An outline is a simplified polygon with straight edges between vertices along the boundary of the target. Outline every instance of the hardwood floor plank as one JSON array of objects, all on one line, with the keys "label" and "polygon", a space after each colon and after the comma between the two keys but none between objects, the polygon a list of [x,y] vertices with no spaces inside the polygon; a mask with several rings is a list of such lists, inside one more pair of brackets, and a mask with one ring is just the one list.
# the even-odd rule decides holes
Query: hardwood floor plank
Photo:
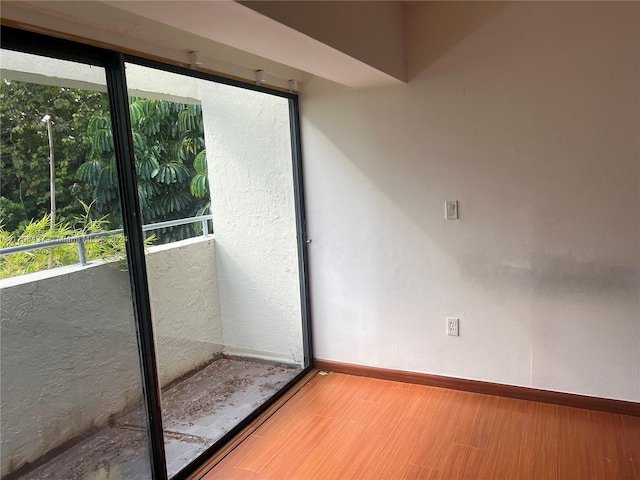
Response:
[{"label": "hardwood floor plank", "polygon": [[362,381],[361,386],[356,397],[357,399],[369,401],[377,403],[384,401],[388,394],[390,388],[398,388],[398,385],[402,385],[395,382],[389,382],[382,380],[363,377],[359,377]]},{"label": "hardwood floor plank", "polygon": [[260,437],[268,437],[273,436],[278,437],[282,435],[286,432],[290,432],[296,428],[299,424],[309,420],[314,414],[308,407],[305,400],[295,399],[295,401],[288,403],[279,410],[266,422],[259,427],[252,435]]},{"label": "hardwood floor plank", "polygon": [[[386,400],[382,401],[379,414],[370,421],[358,437],[359,448],[353,451],[350,457],[336,472],[336,478],[347,479],[361,478],[364,471],[374,479],[379,469],[384,468],[384,464],[392,460],[392,453],[398,451],[396,443],[398,424],[402,423],[404,413],[412,408],[411,404],[416,394],[410,390],[396,389],[391,388],[392,383],[389,383],[389,390]],[[387,462],[380,462],[380,458],[385,458]],[[377,468],[372,468],[373,464]]]},{"label": "hardwood floor plank", "polygon": [[370,389],[373,379],[358,377],[355,381],[351,381],[348,376],[339,374],[332,374],[324,376],[317,376],[318,380],[312,385],[313,391],[309,392],[309,396],[301,401],[295,401],[294,406],[305,414],[330,417],[331,418],[340,418],[344,413],[348,407],[350,401],[361,397],[363,390],[371,390],[368,395],[375,395],[375,388]]},{"label": "hardwood floor plank", "polygon": [[478,470],[480,478],[492,479],[499,478],[516,478],[526,480],[519,471],[519,461],[523,444],[521,440],[525,432],[525,423],[527,406],[528,402],[504,397],[494,397],[492,402],[488,404],[488,409],[480,414],[488,419],[486,412],[491,410],[491,425],[484,424],[486,431],[478,436],[484,443],[475,446],[483,449],[481,465]]},{"label": "hardwood floor plank", "polygon": [[593,458],[598,455],[596,442],[594,441],[590,415],[588,410],[559,406],[558,411],[557,431],[558,441],[558,478],[565,480],[600,480],[604,478],[604,473],[598,461]]},{"label": "hardwood floor plank", "polygon": [[[369,457],[368,461],[364,466],[364,471],[372,471],[371,480],[379,479],[383,480],[396,477],[404,470],[414,454],[422,432],[421,425],[424,417],[428,415],[428,408],[430,397],[427,392],[422,392],[402,389],[394,386],[389,393],[385,407],[392,409],[400,396],[406,397],[406,403],[398,420],[395,424],[391,425],[386,433],[386,439],[378,454],[376,453]],[[386,462],[380,462],[379,454],[385,457]]]},{"label": "hardwood floor plank", "polygon": [[432,469],[436,469],[442,454],[447,447],[454,442],[455,436],[458,429],[458,425],[470,421],[470,413],[467,402],[463,401],[466,393],[452,390],[427,387],[422,388],[432,388],[432,394],[428,404],[424,409],[431,414],[425,416],[421,424],[421,434],[410,461],[413,464]]},{"label": "hardwood floor plank", "polygon": [[441,480],[443,472],[417,465],[408,463],[400,476],[400,480]]},{"label": "hardwood floor plank", "polygon": [[340,374],[331,374],[315,377],[203,478],[207,480],[235,479],[320,480],[328,479],[503,480],[511,479],[524,480],[640,480],[640,418],[534,402]]},{"label": "hardwood floor plank", "polygon": [[277,454],[260,470],[260,478],[278,480],[285,478],[290,479],[305,461],[309,452],[337,426],[337,420],[329,417],[315,416],[312,421],[308,424],[308,428],[304,435],[297,435],[293,441],[289,441],[285,443],[280,443],[276,441],[269,441],[277,447]]},{"label": "hardwood floor plank", "polygon": [[268,466],[273,472],[273,463],[287,472],[293,468],[292,473],[296,470],[303,461],[307,452],[328,430],[335,423],[335,419],[322,416],[314,416],[297,425],[290,431],[282,431],[279,436],[273,433],[266,437],[261,437],[260,441],[253,446],[251,455],[244,458],[233,466],[258,473],[263,477]]},{"label": "hardwood floor plank", "polygon": [[444,479],[457,480],[463,480],[480,478],[479,473],[480,468],[485,452],[484,450],[474,447],[452,443],[447,446],[440,457],[436,470],[441,472],[440,477]]},{"label": "hardwood floor plank", "polygon": [[625,440],[629,449],[629,452],[633,469],[635,476],[635,480],[640,480],[640,417],[622,415],[621,418],[623,425]]},{"label": "hardwood floor plank", "polygon": [[253,472],[235,467],[235,465],[244,459],[248,458],[252,455],[254,450],[263,439],[259,437],[249,436],[242,442],[241,447],[237,447],[232,451],[215,467],[203,476],[201,480],[234,480],[258,478],[258,474]]},{"label": "hardwood floor plank", "polygon": [[624,426],[620,415],[613,415],[595,411],[589,411],[591,422],[592,432],[592,436],[594,443],[594,449],[592,456],[596,471],[602,474],[602,478],[607,479],[622,480],[633,479],[635,475],[631,458],[631,451],[624,435],[617,435],[617,432],[624,431]]},{"label": "hardwood floor plank", "polygon": [[[482,448],[486,447],[495,427],[495,423],[498,419],[498,416],[487,416],[486,412],[495,410],[500,404],[501,397],[494,397],[463,392],[458,404],[454,408],[464,412],[466,420],[457,424],[454,439],[454,443],[465,445],[477,448]],[[452,408],[451,415],[455,412]]]},{"label": "hardwood floor plank", "polygon": [[203,478],[203,480],[251,480],[260,478],[258,474],[237,468],[225,463],[215,468],[215,471],[208,472]]},{"label": "hardwood floor plank", "polygon": [[541,480],[557,480],[558,449],[557,424],[557,406],[545,403],[527,402],[522,427],[522,434],[520,438],[513,440],[521,444],[517,470],[522,479]]},{"label": "hardwood floor plank", "polygon": [[357,450],[362,440],[362,435],[372,418],[379,414],[381,407],[378,403],[358,399],[354,401],[350,410],[344,417],[344,421],[324,438],[320,440],[317,444],[308,454],[306,459],[293,475],[291,479],[316,479],[320,480],[337,478],[337,472],[344,463],[348,462],[353,451]]}]

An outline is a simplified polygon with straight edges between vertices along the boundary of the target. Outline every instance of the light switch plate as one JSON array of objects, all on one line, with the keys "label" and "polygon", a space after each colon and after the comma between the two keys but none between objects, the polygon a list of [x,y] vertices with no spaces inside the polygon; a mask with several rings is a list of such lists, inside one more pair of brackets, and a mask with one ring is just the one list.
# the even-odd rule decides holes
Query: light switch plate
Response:
[{"label": "light switch plate", "polygon": [[445,201],[445,219],[450,220],[458,219],[458,202],[456,201]]}]

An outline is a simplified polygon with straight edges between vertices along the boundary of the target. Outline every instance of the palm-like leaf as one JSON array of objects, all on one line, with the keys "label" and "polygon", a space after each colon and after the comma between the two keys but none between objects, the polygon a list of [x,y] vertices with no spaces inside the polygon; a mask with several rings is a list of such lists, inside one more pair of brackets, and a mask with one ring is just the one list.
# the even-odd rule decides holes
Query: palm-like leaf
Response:
[{"label": "palm-like leaf", "polygon": [[186,209],[190,203],[191,199],[188,193],[182,192],[169,192],[169,193],[160,197],[159,203],[163,210],[167,212],[172,213],[179,212]]},{"label": "palm-like leaf", "polygon": [[207,151],[203,150],[198,153],[194,159],[193,165],[195,170],[197,174],[202,175],[207,175],[207,163],[206,152]]},{"label": "palm-like leaf", "polygon": [[159,173],[160,166],[157,160],[154,155],[151,153],[138,159],[136,167],[137,173],[139,178],[146,180],[153,178]]},{"label": "palm-like leaf", "polygon": [[157,181],[167,184],[171,184],[184,181],[188,177],[189,173],[188,169],[184,165],[180,163],[175,162],[171,162],[160,166],[157,177]]},{"label": "palm-like leaf", "polygon": [[77,172],[79,179],[92,185],[94,185],[98,183],[103,169],[105,168],[101,162],[97,160],[93,160],[84,163],[80,166]]},{"label": "palm-like leaf", "polygon": [[195,175],[192,179],[190,186],[190,191],[193,196],[197,198],[203,198],[208,191],[208,177],[205,175]]}]

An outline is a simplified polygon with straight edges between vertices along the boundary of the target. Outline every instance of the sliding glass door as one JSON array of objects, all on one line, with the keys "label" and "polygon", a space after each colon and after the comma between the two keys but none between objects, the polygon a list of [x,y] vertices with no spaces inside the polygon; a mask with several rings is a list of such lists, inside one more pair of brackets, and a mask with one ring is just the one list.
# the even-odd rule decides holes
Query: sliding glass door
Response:
[{"label": "sliding glass door", "polygon": [[[146,407],[125,243],[121,228],[122,208],[119,194],[105,68],[14,51],[2,50],[1,117],[2,204],[0,275],[1,330],[0,350],[2,475],[27,479],[152,478]],[[91,165],[103,157],[106,167],[95,186],[85,180],[97,174]],[[122,423],[124,414],[136,420],[136,429]],[[104,193],[115,184],[113,194]]]},{"label": "sliding glass door", "polygon": [[165,448],[169,476],[175,474],[221,438],[305,369],[304,362],[289,111],[289,99],[129,62],[126,68],[141,217],[145,225],[157,225],[147,232],[147,268],[161,393]]},{"label": "sliding glass door", "polygon": [[[2,477],[13,478],[183,478],[311,367],[304,225],[296,96],[85,46],[3,29],[3,44],[12,50],[2,51],[2,111],[11,121],[2,125],[2,229],[0,294],[2,302]],[[30,235],[35,221],[43,234]]]}]

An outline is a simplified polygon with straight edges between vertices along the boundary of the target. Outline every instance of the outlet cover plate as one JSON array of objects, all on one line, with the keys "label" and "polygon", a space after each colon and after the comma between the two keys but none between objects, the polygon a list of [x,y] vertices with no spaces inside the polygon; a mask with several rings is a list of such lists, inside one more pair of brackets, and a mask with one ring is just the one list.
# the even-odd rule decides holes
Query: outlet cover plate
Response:
[{"label": "outlet cover plate", "polygon": [[447,335],[452,336],[459,336],[459,318],[453,317],[447,317]]}]

